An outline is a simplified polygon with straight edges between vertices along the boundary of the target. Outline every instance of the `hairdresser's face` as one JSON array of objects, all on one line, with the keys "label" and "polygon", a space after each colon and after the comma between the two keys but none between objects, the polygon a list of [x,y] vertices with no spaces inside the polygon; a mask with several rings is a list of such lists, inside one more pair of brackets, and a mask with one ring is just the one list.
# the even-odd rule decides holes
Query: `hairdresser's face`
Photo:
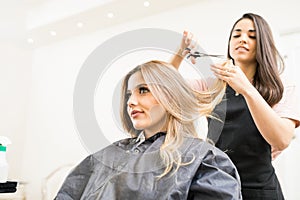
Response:
[{"label": "hairdresser's face", "polygon": [[142,76],[141,72],[136,72],[129,78],[128,83],[128,88],[127,93],[129,97],[127,104],[127,112],[131,119],[133,125],[135,129],[140,130],[144,130],[145,136],[150,138],[154,134],[160,131],[164,131],[165,126],[166,122],[166,112],[164,108],[159,104],[152,94],[148,86],[145,82]]},{"label": "hairdresser's face", "polygon": [[244,63],[249,64],[256,63],[256,30],[255,30],[253,21],[249,19],[242,19],[236,24],[234,28],[231,36],[229,46],[230,44],[230,49],[229,47],[231,57],[234,59],[235,63]]}]

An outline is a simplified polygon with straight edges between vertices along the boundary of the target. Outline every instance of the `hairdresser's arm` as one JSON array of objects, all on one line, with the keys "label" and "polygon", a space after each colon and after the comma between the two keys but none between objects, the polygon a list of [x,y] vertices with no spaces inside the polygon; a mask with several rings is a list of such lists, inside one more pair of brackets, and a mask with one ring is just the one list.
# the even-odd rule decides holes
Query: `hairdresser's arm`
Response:
[{"label": "hairdresser's arm", "polygon": [[267,103],[256,89],[251,85],[243,94],[254,121],[258,129],[267,142],[277,151],[281,151],[288,147],[294,135],[295,123],[294,121],[286,118],[281,118]]},{"label": "hairdresser's arm", "polygon": [[276,159],[282,152],[283,151],[278,150],[273,147],[271,147],[271,155],[272,161]]},{"label": "hairdresser's arm", "polygon": [[[191,32],[185,31],[183,33],[183,37],[182,37],[180,45],[175,54],[171,59],[170,63],[177,69],[179,69],[180,65],[184,58],[188,53],[189,52],[185,49],[188,48],[193,49],[195,46],[195,42],[194,44],[192,43],[193,39],[193,35]],[[194,65],[196,62],[195,58],[191,56],[191,61]]]},{"label": "hairdresser's arm", "polygon": [[272,147],[275,151],[280,151],[286,148],[290,143],[294,135],[294,130],[296,125],[294,121],[286,118],[281,118],[267,103],[263,98],[258,91],[250,82],[246,76],[240,68],[236,66],[232,66],[226,69],[227,66],[216,65],[211,68],[215,75],[219,78],[227,82],[235,91],[241,95],[243,95],[245,99],[253,119],[258,129],[264,138]]},{"label": "hairdresser's arm", "polygon": [[183,61],[184,57],[182,54],[182,50],[180,48],[172,58],[170,62],[175,68],[176,69],[178,70],[182,61]]}]

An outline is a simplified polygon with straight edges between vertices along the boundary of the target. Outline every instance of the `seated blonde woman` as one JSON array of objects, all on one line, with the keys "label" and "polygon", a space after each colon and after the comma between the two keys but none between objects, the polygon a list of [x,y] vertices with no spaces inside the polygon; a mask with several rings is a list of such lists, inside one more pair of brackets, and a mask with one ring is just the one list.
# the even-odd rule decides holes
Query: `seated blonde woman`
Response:
[{"label": "seated blonde woman", "polygon": [[131,137],[114,143],[84,159],[68,176],[56,196],[56,200],[83,199],[105,199],[109,200],[118,199],[153,200],[164,199],[194,199],[215,200],[220,199],[224,200],[241,199],[240,181],[239,176],[235,167],[227,155],[210,144],[198,138],[193,122],[200,116],[209,115],[215,105],[209,101],[209,94],[195,93],[176,70],[167,63],[159,61],[150,61],[136,67],[126,75],[123,81],[120,112],[123,126],[126,132],[130,133]]}]

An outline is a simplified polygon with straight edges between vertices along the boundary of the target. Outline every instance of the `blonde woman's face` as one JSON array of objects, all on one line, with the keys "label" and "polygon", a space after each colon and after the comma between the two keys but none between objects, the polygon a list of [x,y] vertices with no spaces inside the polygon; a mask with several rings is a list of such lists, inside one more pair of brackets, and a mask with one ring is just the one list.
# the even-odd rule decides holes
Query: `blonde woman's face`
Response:
[{"label": "blonde woman's face", "polygon": [[128,94],[127,111],[129,116],[135,129],[140,130],[144,130],[146,138],[151,136],[160,131],[167,131],[164,130],[166,123],[166,117],[167,119],[166,111],[158,102],[154,97],[151,92],[148,86],[145,82],[142,76],[141,72],[136,72],[128,79],[128,85],[127,96]]},{"label": "blonde woman's face", "polygon": [[235,26],[232,33],[229,45],[230,45],[230,53],[231,57],[235,60],[235,62],[245,62],[249,63],[256,62],[256,32],[253,21],[249,19],[241,19]]}]

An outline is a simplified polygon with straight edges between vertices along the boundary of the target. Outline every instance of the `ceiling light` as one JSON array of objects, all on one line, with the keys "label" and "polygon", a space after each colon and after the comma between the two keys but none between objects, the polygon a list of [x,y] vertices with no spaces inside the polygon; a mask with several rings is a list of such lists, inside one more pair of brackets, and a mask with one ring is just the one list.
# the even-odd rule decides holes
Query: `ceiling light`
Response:
[{"label": "ceiling light", "polygon": [[150,5],[149,1],[145,1],[144,4],[145,7],[149,7]]},{"label": "ceiling light", "polygon": [[114,16],[115,15],[111,12],[110,11],[107,15],[108,18],[113,18]]},{"label": "ceiling light", "polygon": [[77,25],[78,28],[82,28],[83,27],[83,23],[82,22],[78,22]]},{"label": "ceiling light", "polygon": [[35,41],[31,38],[28,38],[27,41],[30,45],[31,44]]},{"label": "ceiling light", "polygon": [[50,35],[55,36],[58,34],[54,31],[50,31]]}]

